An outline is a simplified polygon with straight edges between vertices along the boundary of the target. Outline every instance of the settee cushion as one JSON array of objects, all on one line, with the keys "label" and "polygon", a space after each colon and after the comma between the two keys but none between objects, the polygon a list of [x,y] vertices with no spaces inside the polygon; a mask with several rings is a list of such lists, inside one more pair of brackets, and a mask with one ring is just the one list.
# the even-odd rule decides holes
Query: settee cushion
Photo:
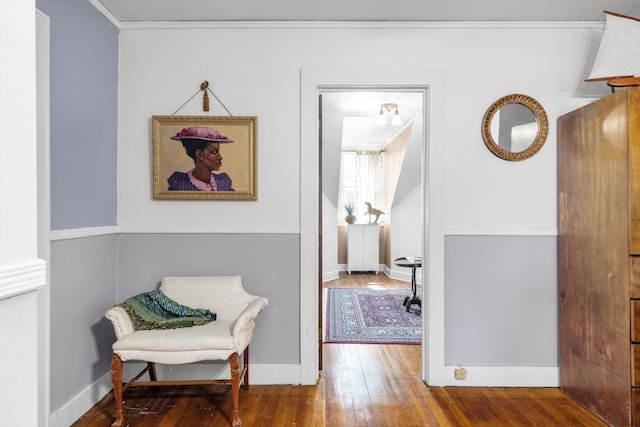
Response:
[{"label": "settee cushion", "polygon": [[204,325],[178,329],[154,330],[139,330],[124,336],[113,344],[114,351],[129,350],[168,351],[187,351],[216,349],[227,350],[234,349],[236,344],[230,330],[231,326],[231,322],[224,322],[211,322]]}]

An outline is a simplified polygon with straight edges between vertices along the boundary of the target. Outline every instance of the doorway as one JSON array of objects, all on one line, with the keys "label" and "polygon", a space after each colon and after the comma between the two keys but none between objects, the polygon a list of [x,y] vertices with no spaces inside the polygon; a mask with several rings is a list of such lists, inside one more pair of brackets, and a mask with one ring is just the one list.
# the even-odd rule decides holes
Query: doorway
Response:
[{"label": "doorway", "polygon": [[442,204],[443,181],[442,106],[442,73],[438,71],[412,70],[318,70],[304,69],[301,76],[301,149],[300,270],[300,302],[301,306],[300,351],[300,384],[315,384],[319,377],[318,364],[319,326],[318,315],[319,239],[318,222],[319,203],[318,128],[318,93],[327,89],[379,87],[407,90],[423,90],[425,94],[425,145],[423,161],[423,203],[422,210],[426,220],[423,238],[423,256],[425,260],[423,279],[424,292],[423,311],[423,341],[429,345],[423,346],[422,363],[422,379],[429,384],[436,386],[443,384],[444,357],[443,258],[443,227]]},{"label": "doorway", "polygon": [[[327,293],[351,295],[351,290],[340,291],[334,288],[366,288],[377,294],[382,288],[395,295],[393,289],[410,294],[412,270],[396,266],[392,260],[411,254],[422,255],[424,222],[422,197],[423,177],[425,97],[424,89],[403,89],[377,87],[344,87],[322,90],[319,95],[320,210],[321,226],[319,245],[321,249],[319,267],[322,279],[319,284],[321,298],[319,318],[326,314]],[[362,265],[355,266],[353,254],[348,251],[348,233],[370,228],[376,235],[375,244],[367,247],[367,268]],[[389,313],[395,313],[396,322],[410,322],[413,326],[420,318],[418,305],[411,308],[411,316],[400,305],[396,311],[391,304]],[[356,338],[352,329],[341,339],[370,342],[379,340],[366,332],[373,333],[379,329],[359,328],[361,333]],[[323,343],[328,331],[326,317],[320,324]],[[346,309],[350,316],[359,316],[370,311]],[[379,214],[375,217],[368,216],[367,202]],[[365,290],[354,292],[355,303],[361,299],[370,301],[368,296],[355,297]],[[362,325],[374,321],[374,312],[371,319],[347,323]],[[401,335],[394,339],[389,336],[387,342],[404,342]],[[348,225],[345,216],[348,212],[350,222],[355,222],[355,226]],[[340,304],[331,304],[332,311],[339,310]],[[394,333],[403,335],[403,328],[396,328]],[[387,301],[403,297],[388,295]],[[414,343],[415,335],[408,339]],[[335,320],[342,316],[330,316]]]}]

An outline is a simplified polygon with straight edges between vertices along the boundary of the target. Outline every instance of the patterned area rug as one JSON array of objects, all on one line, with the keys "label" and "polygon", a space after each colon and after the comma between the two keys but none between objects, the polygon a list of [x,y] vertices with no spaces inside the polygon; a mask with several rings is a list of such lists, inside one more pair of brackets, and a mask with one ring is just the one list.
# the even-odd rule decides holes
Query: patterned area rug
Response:
[{"label": "patterned area rug", "polygon": [[325,343],[410,344],[419,344],[422,340],[422,325],[421,310],[419,306],[413,305],[408,313],[403,305],[404,299],[410,294],[410,290],[398,289],[379,290],[364,288],[329,288],[327,295],[325,338]]}]

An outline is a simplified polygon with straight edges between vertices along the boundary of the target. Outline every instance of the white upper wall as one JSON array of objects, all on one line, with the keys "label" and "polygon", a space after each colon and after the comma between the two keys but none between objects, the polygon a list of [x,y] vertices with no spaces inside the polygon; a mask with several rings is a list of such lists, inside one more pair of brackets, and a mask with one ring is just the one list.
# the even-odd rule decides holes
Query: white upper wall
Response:
[{"label": "white upper wall", "polygon": [[[271,24],[230,23],[210,28],[122,28],[120,43],[120,67],[118,171],[119,183],[118,223],[123,231],[272,232],[300,232],[300,69],[421,69],[442,71],[444,77],[443,104],[430,107],[443,109],[443,139],[445,169],[444,196],[445,233],[452,234],[556,234],[556,117],[592,100],[573,96],[583,85],[582,81],[594,37],[601,31],[596,24],[476,24],[442,24],[433,27],[409,28],[399,24],[385,28],[331,28],[331,24]],[[151,197],[151,115],[170,115],[198,90],[204,80],[235,116],[258,116],[258,201],[153,201]],[[539,100],[549,116],[550,129],[547,143],[535,157],[521,162],[508,162],[495,157],[483,144],[480,128],[484,112],[496,99],[511,93],[522,93]],[[203,113],[200,94],[180,110],[177,115],[227,115],[212,97],[210,113]]]},{"label": "white upper wall", "polygon": [[2,55],[0,70],[0,127],[2,131],[0,138],[0,195],[2,202],[0,210],[0,266],[14,263],[31,262],[37,257],[37,177],[36,128],[36,60],[35,1],[27,1],[11,0],[0,2],[0,51]]},{"label": "white upper wall", "polygon": [[45,394],[38,391],[39,384],[46,383],[45,343],[39,341],[38,327],[44,324],[36,290],[45,284],[45,267],[43,262],[37,259],[38,253],[38,199],[37,174],[38,170],[36,96],[36,13],[34,1],[8,0],[0,2],[0,126],[0,238],[0,336],[5,350],[0,353],[0,411],[3,425],[38,425],[42,411],[47,406],[41,401]]}]

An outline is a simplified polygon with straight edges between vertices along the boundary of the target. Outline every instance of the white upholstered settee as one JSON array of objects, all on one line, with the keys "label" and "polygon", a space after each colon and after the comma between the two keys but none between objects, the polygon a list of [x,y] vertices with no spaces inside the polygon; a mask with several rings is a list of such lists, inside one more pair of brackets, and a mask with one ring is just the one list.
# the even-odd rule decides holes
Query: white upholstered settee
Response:
[{"label": "white upholstered settee", "polygon": [[[210,310],[216,314],[216,320],[203,325],[169,329],[135,330],[125,308],[116,306],[106,311],[106,316],[113,324],[117,341],[113,344],[112,375],[116,405],[116,419],[112,426],[124,426],[123,393],[129,386],[147,386],[226,383],[232,386],[233,411],[232,426],[240,426],[239,407],[239,388],[242,383],[245,388],[249,386],[248,353],[254,327],[254,319],[267,304],[267,299],[247,293],[243,287],[240,276],[212,276],[204,277],[163,277],[160,289],[167,297],[184,306]],[[184,381],[157,381],[154,363],[167,364],[182,364],[213,360],[228,360],[232,377],[228,379],[209,379]],[[125,385],[122,381],[122,361],[147,361],[147,367]],[[148,371],[150,380],[146,382],[137,381]],[[239,365],[242,353],[242,367]]]}]

